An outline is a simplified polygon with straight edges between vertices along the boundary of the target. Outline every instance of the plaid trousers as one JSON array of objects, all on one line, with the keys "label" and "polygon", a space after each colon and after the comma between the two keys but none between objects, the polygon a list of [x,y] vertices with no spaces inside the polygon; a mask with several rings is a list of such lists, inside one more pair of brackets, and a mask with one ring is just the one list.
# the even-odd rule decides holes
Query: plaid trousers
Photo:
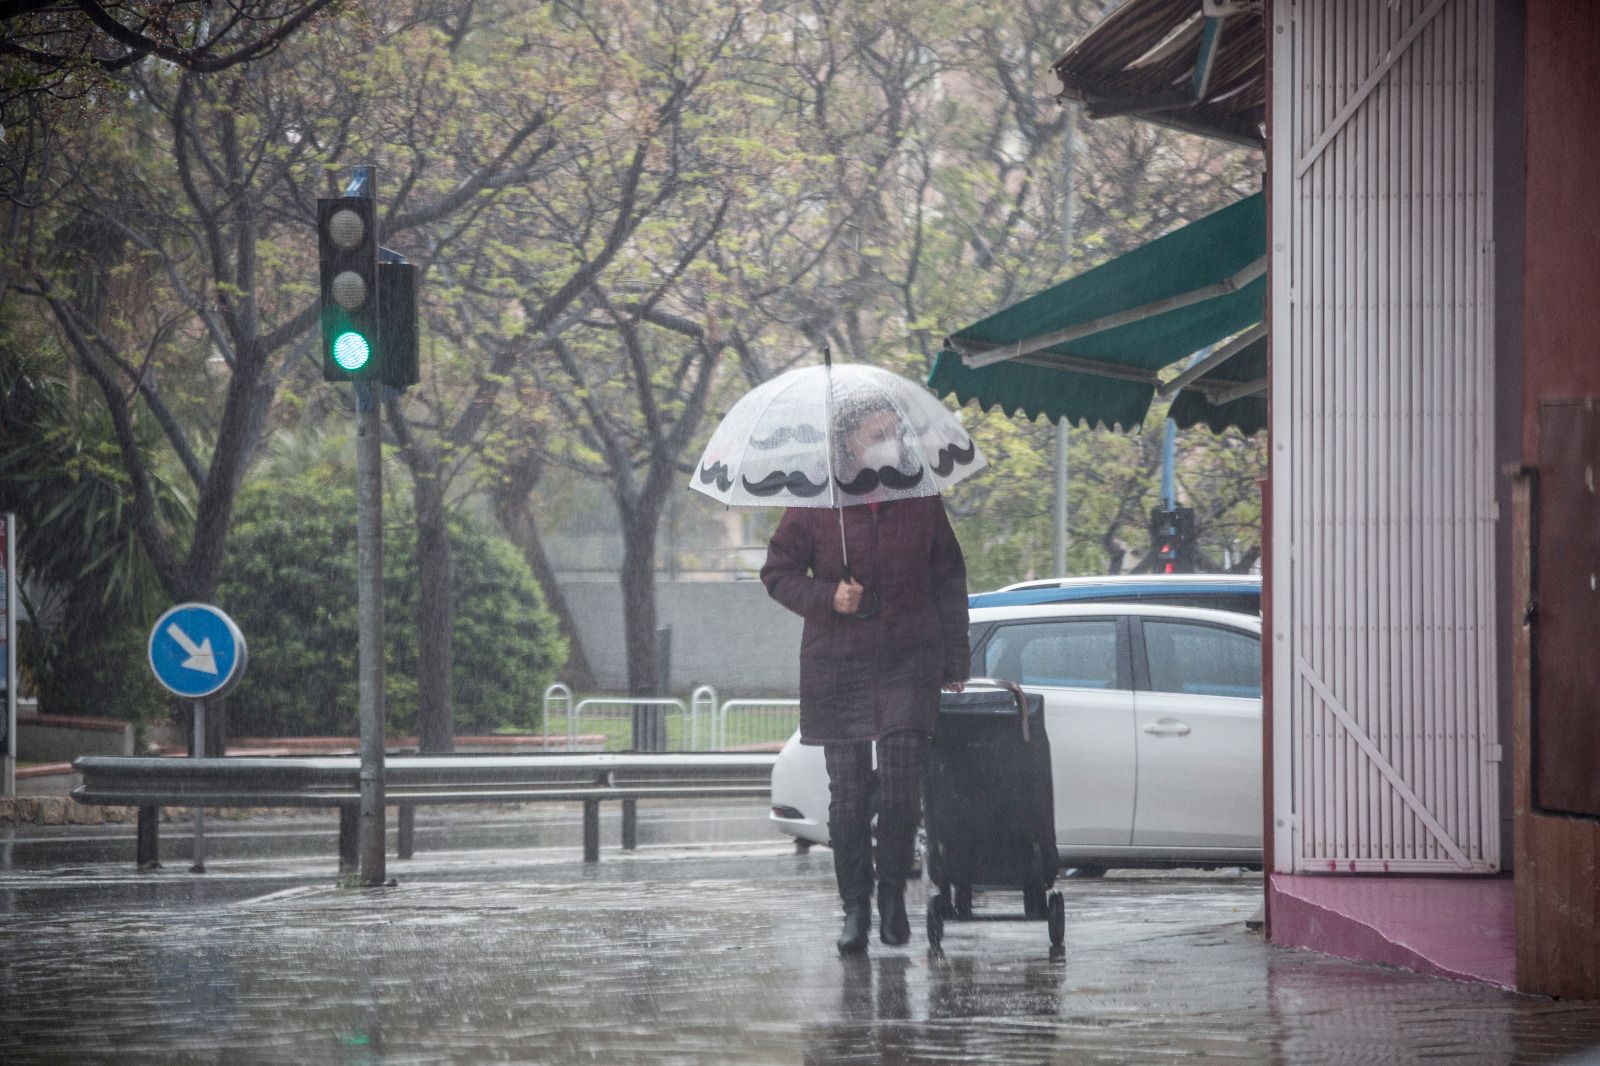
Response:
[{"label": "plaid trousers", "polygon": [[830,778],[830,823],[840,827],[858,826],[865,830],[875,812],[883,819],[902,819],[915,826],[920,813],[920,792],[929,739],[922,733],[908,730],[892,733],[877,740],[878,766],[875,772],[872,763],[872,741],[823,745],[825,762]]}]

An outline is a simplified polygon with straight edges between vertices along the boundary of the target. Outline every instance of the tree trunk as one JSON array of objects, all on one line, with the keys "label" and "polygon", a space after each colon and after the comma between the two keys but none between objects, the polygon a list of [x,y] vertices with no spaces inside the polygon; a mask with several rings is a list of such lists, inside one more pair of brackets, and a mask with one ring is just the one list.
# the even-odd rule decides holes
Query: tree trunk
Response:
[{"label": "tree trunk", "polygon": [[[624,544],[621,584],[629,695],[644,697],[664,696],[657,627],[654,554],[660,510],[637,506],[621,515]],[[643,751],[661,751],[667,749],[665,723],[661,708],[636,706],[634,713],[634,748]]]},{"label": "tree trunk", "polygon": [[535,514],[529,504],[529,493],[538,476],[535,472],[529,480],[519,476],[520,466],[507,481],[496,487],[493,501],[497,520],[530,567],[541,587],[547,605],[555,615],[569,648],[567,661],[562,671],[564,681],[576,691],[593,691],[597,684],[569,606],[556,578],[554,569],[545,553]]},{"label": "tree trunk", "polygon": [[454,750],[453,669],[453,628],[454,606],[453,564],[449,544],[443,492],[434,455],[413,443],[420,461],[413,467],[419,585],[417,616],[418,662],[418,716],[419,750],[424,753],[447,753]]},{"label": "tree trunk", "polygon": [[417,671],[419,750],[424,753],[448,753],[454,751],[453,652],[454,587],[445,502],[438,453],[414,435],[397,401],[386,404],[389,425],[401,447],[400,454],[412,475],[414,509],[417,533],[417,561],[419,588],[417,615],[418,664]]}]

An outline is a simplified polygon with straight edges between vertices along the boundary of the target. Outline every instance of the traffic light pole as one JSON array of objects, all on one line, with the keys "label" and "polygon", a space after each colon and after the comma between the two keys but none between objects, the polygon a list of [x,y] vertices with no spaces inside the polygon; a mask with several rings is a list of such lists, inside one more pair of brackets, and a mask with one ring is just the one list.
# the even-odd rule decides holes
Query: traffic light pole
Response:
[{"label": "traffic light pole", "polygon": [[357,451],[358,563],[358,692],[361,745],[358,834],[359,882],[364,888],[386,884],[384,763],[385,711],[383,643],[384,624],[380,388],[377,382],[357,382],[354,386],[358,418]]}]

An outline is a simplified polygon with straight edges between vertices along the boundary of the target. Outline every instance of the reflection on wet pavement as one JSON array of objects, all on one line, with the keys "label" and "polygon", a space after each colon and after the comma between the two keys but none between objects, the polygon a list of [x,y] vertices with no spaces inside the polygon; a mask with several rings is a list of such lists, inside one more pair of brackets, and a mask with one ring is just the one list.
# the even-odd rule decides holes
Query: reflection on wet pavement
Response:
[{"label": "reflection on wet pavement", "polygon": [[[198,900],[183,891],[189,875],[157,874],[162,899],[95,905],[80,895],[64,910],[27,905],[30,877],[44,890],[50,874],[11,874],[8,885],[25,902],[0,924],[0,1057],[10,1062],[100,1058],[120,1061],[475,1062],[751,1064],[1152,1062],[1176,1058],[1235,1062],[1600,1061],[1600,1006],[1568,1004],[1268,947],[1242,924],[1261,898],[1259,876],[1147,875],[1068,883],[1067,957],[1051,962],[1042,923],[948,926],[943,960],[929,960],[917,936],[908,948],[873,947],[867,957],[842,961],[833,951],[836,911],[828,852],[797,856],[779,843],[704,847],[661,846],[590,867],[535,851],[447,851],[392,865],[401,887],[373,892],[341,890],[305,873],[238,899]],[[89,871],[108,882],[138,877],[107,865]]]}]

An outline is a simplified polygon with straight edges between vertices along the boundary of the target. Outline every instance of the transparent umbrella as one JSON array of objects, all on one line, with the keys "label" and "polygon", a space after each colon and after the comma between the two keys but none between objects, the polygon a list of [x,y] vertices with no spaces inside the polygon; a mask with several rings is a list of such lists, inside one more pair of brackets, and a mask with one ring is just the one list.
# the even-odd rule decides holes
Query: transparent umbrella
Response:
[{"label": "transparent umbrella", "polygon": [[[986,465],[986,460],[957,419],[928,389],[879,368],[853,364],[834,367],[825,349],[824,365],[794,369],[753,389],[734,404],[713,433],[689,486],[728,506],[841,507],[939,494]],[[841,543],[844,537],[843,510],[839,510]],[[842,549],[848,578],[848,543]]]}]

